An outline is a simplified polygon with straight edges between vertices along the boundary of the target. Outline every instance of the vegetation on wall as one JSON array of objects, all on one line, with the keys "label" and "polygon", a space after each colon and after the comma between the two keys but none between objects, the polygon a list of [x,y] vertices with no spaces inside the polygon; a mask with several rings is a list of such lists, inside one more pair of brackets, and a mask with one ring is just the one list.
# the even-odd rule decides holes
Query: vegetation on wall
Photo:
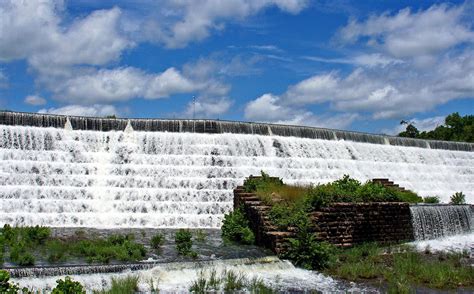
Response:
[{"label": "vegetation on wall", "polygon": [[254,243],[255,239],[254,233],[252,231],[249,226],[249,223],[245,216],[241,207],[235,209],[231,212],[225,215],[224,218],[223,224],[221,228],[221,234],[224,241],[229,241],[249,245]]},{"label": "vegetation on wall", "polygon": [[424,139],[451,141],[474,142],[474,115],[460,116],[458,112],[456,112],[449,115],[445,118],[445,124],[437,127],[433,130],[420,132],[413,123],[402,120],[401,123],[406,125],[406,130],[398,134],[398,136],[405,137]]}]

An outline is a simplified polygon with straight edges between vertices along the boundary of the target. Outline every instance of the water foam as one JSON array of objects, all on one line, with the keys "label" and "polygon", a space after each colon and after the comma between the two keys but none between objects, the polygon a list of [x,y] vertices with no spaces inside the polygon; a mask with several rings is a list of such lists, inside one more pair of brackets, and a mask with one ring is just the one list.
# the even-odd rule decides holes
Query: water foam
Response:
[{"label": "water foam", "polygon": [[232,189],[243,183],[245,177],[259,174],[261,170],[294,184],[313,184],[330,182],[348,174],[362,181],[384,177],[422,195],[439,195],[442,201],[448,201],[450,195],[457,191],[464,191],[468,202],[474,202],[474,152],[431,149],[356,142],[266,135],[153,132],[136,131],[126,120],[122,128],[128,131],[83,131],[66,129],[0,125],[0,224],[111,228],[130,227],[169,228],[187,227],[192,228],[219,228],[224,214],[232,209]]}]

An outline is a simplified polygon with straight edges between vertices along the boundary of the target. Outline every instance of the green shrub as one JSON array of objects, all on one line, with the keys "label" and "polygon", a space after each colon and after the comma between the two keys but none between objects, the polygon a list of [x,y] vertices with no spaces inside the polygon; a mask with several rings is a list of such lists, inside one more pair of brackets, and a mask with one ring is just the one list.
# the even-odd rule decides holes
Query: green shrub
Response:
[{"label": "green shrub", "polygon": [[67,252],[68,252],[68,248],[67,244],[59,240],[50,240],[46,242],[46,250],[48,253],[48,261],[52,263],[60,261],[66,260]]},{"label": "green shrub", "polygon": [[79,282],[75,281],[74,281],[68,276],[67,276],[63,279],[65,280],[59,279],[56,281],[57,285],[52,291],[52,294],[85,294],[86,292],[83,288],[83,287]]},{"label": "green shrub", "polygon": [[155,234],[151,239],[151,247],[155,249],[159,249],[164,243],[165,239],[163,234]]},{"label": "green shrub", "polygon": [[261,177],[259,178],[247,178],[244,182],[243,187],[246,192],[254,192],[260,189],[264,188],[269,185],[277,186],[281,186],[283,185],[283,181],[281,179],[277,178],[272,178],[267,174],[265,172],[261,171]]},{"label": "green shrub", "polygon": [[306,269],[310,269],[314,270],[326,268],[332,263],[335,257],[335,247],[327,242],[318,242],[313,232],[311,232],[311,222],[307,214],[303,213],[300,213],[296,221],[296,229],[297,229],[295,238],[288,238],[288,248],[282,255],[282,257],[291,260],[295,265],[300,266]]},{"label": "green shrub", "polygon": [[25,287],[20,290],[19,286],[17,284],[9,282],[10,278],[10,275],[8,271],[4,270],[0,270],[0,293],[5,294],[15,294],[22,293],[26,294],[27,293],[32,293]]},{"label": "green shrub", "polygon": [[357,180],[352,178],[351,179],[349,175],[345,174],[342,178],[333,182],[332,185],[337,189],[345,193],[350,193],[348,194],[354,193],[358,190],[361,185],[361,183]]},{"label": "green shrub", "polygon": [[233,211],[225,215],[221,231],[222,238],[227,241],[231,241],[243,244],[253,244],[255,241],[255,237],[252,231],[249,227],[249,223],[244,214],[242,208],[239,207]]},{"label": "green shrub", "polygon": [[177,251],[179,255],[194,257],[198,257],[196,252],[192,250],[193,241],[192,240],[192,235],[189,229],[179,229],[175,234],[175,242]]},{"label": "green shrub", "polygon": [[27,252],[26,245],[25,247],[24,243],[19,243],[10,248],[10,261],[18,265],[23,266],[29,266],[34,265],[35,261],[34,257],[31,253]]},{"label": "green shrub", "polygon": [[44,244],[45,240],[50,237],[51,232],[50,228],[46,227],[34,226],[36,227],[28,227],[24,228],[28,237],[29,242],[33,244]]},{"label": "green shrub", "polygon": [[465,199],[465,195],[461,192],[457,192],[453,194],[450,199],[450,204],[456,204],[454,205],[464,204],[466,203]]},{"label": "green shrub", "polygon": [[440,203],[440,200],[438,196],[426,196],[428,197],[424,197],[423,200],[424,203],[429,203],[433,204]]}]

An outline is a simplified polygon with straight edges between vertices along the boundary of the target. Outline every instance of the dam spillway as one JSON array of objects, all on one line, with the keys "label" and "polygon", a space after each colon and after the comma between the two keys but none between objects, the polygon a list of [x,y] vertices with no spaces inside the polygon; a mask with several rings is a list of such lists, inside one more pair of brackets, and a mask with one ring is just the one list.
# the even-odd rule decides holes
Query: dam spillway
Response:
[{"label": "dam spillway", "polygon": [[6,112],[0,112],[0,224],[111,228],[130,227],[175,228],[179,227],[198,228],[219,228],[224,214],[232,209],[232,189],[241,184],[246,176],[259,174],[261,170],[282,178],[286,183],[305,184],[327,183],[347,174],[362,181],[384,177],[424,196],[440,196],[445,203],[454,192],[463,191],[469,204],[474,202],[474,160],[473,143],[429,141],[316,128],[206,120],[112,119]]}]

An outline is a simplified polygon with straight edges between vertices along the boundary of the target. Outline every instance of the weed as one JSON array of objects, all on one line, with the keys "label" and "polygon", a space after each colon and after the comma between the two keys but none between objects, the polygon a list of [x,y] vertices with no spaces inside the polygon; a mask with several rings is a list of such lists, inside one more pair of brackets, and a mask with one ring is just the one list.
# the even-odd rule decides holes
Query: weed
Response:
[{"label": "weed", "polygon": [[107,290],[97,291],[93,293],[97,294],[132,294],[137,293],[138,289],[138,282],[139,278],[136,276],[128,276],[124,278],[112,278],[111,284],[111,288]]},{"label": "weed", "polygon": [[159,249],[164,243],[165,239],[163,234],[157,233],[159,234],[155,234],[151,239],[151,247],[155,249]]},{"label": "weed", "polygon": [[465,199],[465,195],[461,192],[457,192],[453,194],[450,199],[450,204],[456,204],[456,205],[460,204],[464,204],[466,203]]},{"label": "weed", "polygon": [[437,196],[426,196],[428,197],[424,197],[423,200],[424,203],[429,203],[433,204],[440,203],[440,198]]}]

